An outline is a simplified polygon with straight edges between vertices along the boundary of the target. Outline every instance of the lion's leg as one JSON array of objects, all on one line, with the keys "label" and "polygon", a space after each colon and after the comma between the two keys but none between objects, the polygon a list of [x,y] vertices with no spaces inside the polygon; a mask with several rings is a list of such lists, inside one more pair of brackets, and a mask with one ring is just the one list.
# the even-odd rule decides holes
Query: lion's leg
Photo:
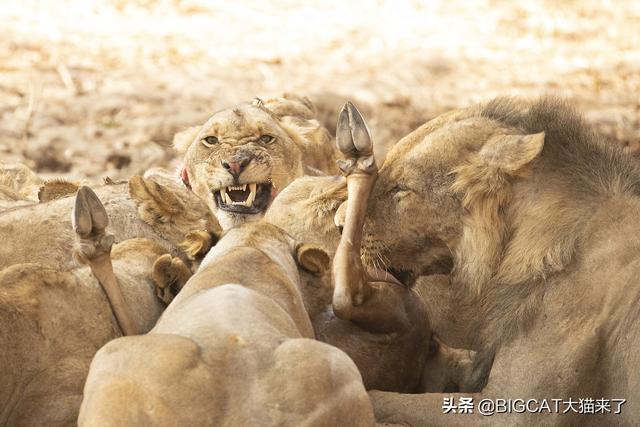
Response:
[{"label": "lion's leg", "polygon": [[137,329],[134,323],[113,270],[110,254],[114,239],[113,235],[106,234],[105,229],[108,224],[108,217],[105,209],[98,197],[89,187],[83,186],[78,191],[72,213],[72,223],[77,236],[77,245],[74,251],[74,256],[78,261],[88,264],[104,290],[119,325],[124,335],[132,335],[137,333]]},{"label": "lion's leg", "polygon": [[156,287],[156,294],[164,303],[169,304],[186,283],[192,275],[191,271],[183,261],[177,257],[173,257],[169,254],[164,254],[155,261],[152,270],[152,277]]}]

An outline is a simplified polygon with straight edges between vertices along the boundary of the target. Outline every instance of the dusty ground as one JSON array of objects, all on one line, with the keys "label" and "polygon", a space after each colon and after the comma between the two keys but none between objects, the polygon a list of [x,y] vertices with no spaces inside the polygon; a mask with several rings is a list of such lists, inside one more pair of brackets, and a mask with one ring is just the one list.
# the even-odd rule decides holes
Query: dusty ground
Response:
[{"label": "dusty ground", "polygon": [[325,1],[306,6],[291,0],[229,2],[136,0],[42,2],[22,0],[0,2],[0,162],[24,161],[46,177],[65,176],[73,178],[126,177],[154,165],[176,163],[169,144],[175,130],[201,122],[217,109],[255,97],[289,91],[313,95],[320,104],[333,108],[349,97],[369,107],[366,111],[376,137],[384,148],[428,118],[454,107],[464,106],[502,94],[534,96],[549,92],[572,98],[604,133],[632,148],[640,144],[640,1],[495,2],[489,1]]}]

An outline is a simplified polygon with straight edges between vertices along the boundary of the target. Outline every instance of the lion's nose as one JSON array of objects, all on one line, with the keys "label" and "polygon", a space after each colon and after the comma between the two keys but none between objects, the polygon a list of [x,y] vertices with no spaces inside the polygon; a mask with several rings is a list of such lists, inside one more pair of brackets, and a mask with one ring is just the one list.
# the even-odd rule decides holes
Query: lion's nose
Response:
[{"label": "lion's nose", "polygon": [[250,162],[252,160],[249,158],[243,158],[241,159],[234,159],[227,161],[222,159],[221,163],[222,167],[226,169],[230,174],[237,178],[243,171]]}]

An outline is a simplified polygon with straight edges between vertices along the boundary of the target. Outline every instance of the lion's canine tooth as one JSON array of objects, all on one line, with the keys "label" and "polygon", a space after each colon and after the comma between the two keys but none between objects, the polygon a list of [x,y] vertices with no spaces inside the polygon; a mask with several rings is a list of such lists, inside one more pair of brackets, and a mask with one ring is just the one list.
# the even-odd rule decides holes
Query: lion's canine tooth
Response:
[{"label": "lion's canine tooth", "polygon": [[242,186],[242,191],[245,191],[246,190],[246,186],[248,185],[244,184]]},{"label": "lion's canine tooth", "polygon": [[231,200],[228,194],[227,193],[227,188],[224,188],[224,187],[220,189],[220,193],[222,201],[226,204],[231,204]]},{"label": "lion's canine tooth", "polygon": [[257,184],[255,183],[250,183],[249,185],[250,193],[247,198],[245,202],[246,206],[250,207],[252,206],[256,196],[256,192]]}]

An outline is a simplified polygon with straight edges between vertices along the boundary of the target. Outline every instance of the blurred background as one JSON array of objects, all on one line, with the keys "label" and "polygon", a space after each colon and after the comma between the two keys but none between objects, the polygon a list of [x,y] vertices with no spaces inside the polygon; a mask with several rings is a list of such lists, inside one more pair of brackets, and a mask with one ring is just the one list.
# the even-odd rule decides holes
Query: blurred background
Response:
[{"label": "blurred background", "polygon": [[180,0],[28,1],[0,0],[0,162],[24,162],[46,177],[59,176],[75,179],[124,178],[156,165],[174,167],[177,162],[170,146],[174,132],[201,123],[218,109],[260,96],[277,95],[285,91],[307,95],[318,105],[323,122],[332,127],[340,104],[350,98],[362,106],[382,153],[416,126],[442,112],[503,95],[536,96],[551,92],[571,99],[604,134],[631,152],[640,151],[640,0],[523,1],[459,0],[433,1],[355,1],[335,0],[308,2],[285,0],[226,1]]}]

